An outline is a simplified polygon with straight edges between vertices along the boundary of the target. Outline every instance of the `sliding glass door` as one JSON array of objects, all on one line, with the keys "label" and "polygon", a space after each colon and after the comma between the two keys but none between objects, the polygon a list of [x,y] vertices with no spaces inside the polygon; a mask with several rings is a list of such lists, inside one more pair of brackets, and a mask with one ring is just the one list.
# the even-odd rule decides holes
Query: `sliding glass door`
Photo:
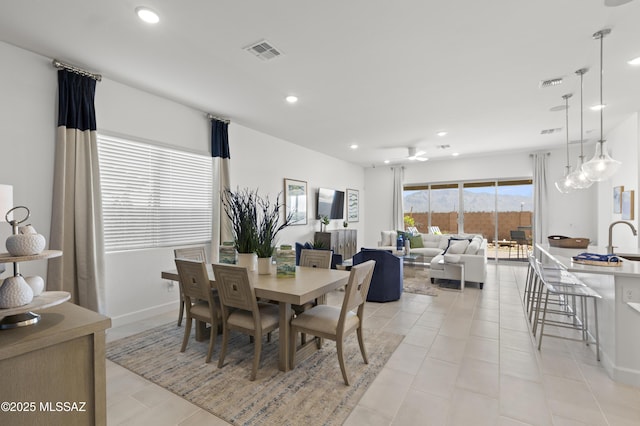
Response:
[{"label": "sliding glass door", "polygon": [[481,234],[488,240],[488,257],[496,259],[526,261],[527,250],[531,248],[531,235],[533,211],[533,186],[530,178],[525,180],[470,182],[439,184],[406,185],[404,191],[405,223],[413,223],[421,233],[429,232],[431,227],[437,226],[442,233],[464,233]]}]

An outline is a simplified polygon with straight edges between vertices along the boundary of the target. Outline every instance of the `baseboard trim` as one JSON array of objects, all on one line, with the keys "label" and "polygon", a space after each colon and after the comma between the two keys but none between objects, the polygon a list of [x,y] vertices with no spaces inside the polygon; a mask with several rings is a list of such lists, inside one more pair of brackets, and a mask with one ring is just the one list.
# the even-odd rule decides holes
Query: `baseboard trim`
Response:
[{"label": "baseboard trim", "polygon": [[177,306],[175,301],[173,301],[162,305],[159,305],[137,311],[114,317],[111,317],[112,323],[112,328],[138,322],[145,319],[173,311],[177,311]]}]

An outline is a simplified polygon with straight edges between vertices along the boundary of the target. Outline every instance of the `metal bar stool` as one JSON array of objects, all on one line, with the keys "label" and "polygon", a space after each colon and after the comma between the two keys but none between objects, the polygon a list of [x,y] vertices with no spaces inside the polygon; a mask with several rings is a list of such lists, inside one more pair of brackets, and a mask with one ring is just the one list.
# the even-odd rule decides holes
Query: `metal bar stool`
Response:
[{"label": "metal bar stool", "polygon": [[[533,265],[537,276],[542,285],[539,292],[539,296],[544,292],[545,296],[544,301],[539,303],[536,309],[535,325],[540,324],[540,331],[538,345],[540,351],[543,335],[568,340],[585,342],[587,346],[591,343],[595,343],[597,360],[600,361],[597,307],[597,300],[602,297],[593,290],[579,281],[577,277],[571,276],[570,281],[575,283],[563,283],[559,281],[552,281],[545,277],[545,271],[537,260]],[[571,305],[566,305],[564,310],[552,311],[554,313],[572,318],[572,322],[569,322],[547,318],[550,296],[557,296],[560,300],[579,299],[580,312],[575,304]],[[580,331],[581,339],[552,334],[544,334],[545,324]],[[588,302],[590,298],[593,302],[595,329],[595,336],[591,331],[588,324]],[[542,310],[542,317],[539,316]]]}]

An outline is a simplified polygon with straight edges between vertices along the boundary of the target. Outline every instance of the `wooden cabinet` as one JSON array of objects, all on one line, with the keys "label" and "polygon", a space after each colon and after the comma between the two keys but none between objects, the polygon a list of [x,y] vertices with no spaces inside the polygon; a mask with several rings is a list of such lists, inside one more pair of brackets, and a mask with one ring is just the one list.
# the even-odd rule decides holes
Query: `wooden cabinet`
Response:
[{"label": "wooden cabinet", "polygon": [[358,250],[357,243],[357,230],[351,229],[342,229],[340,230],[332,230],[324,232],[316,232],[315,234],[314,241],[318,241],[322,243],[324,247],[332,249],[334,253],[342,255],[343,260],[351,259]]},{"label": "wooden cabinet", "polygon": [[23,425],[106,425],[106,391],[105,330],[112,324],[109,318],[67,302],[41,311],[41,321],[35,325],[0,331],[0,375],[2,382],[0,389],[0,401],[15,403],[15,408],[22,411],[3,411],[0,415],[2,424]]}]

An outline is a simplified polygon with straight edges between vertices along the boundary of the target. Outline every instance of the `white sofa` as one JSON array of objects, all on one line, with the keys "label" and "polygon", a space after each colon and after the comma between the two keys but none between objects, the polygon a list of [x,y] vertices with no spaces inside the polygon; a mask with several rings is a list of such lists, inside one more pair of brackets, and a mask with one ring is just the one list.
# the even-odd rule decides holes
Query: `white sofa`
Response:
[{"label": "white sofa", "polygon": [[452,241],[447,251],[432,258],[430,266],[430,275],[432,283],[436,279],[442,279],[461,280],[461,269],[459,265],[464,264],[465,281],[477,282],[482,290],[486,276],[487,254],[487,240],[479,236],[474,236],[471,240],[465,239]]},{"label": "white sofa", "polygon": [[[424,255],[424,262],[430,264],[430,275],[432,282],[436,279],[445,279],[460,280],[461,268],[453,264],[464,263],[465,281],[478,282],[481,289],[485,281],[487,260],[487,240],[480,235],[472,234],[418,234],[421,240],[422,247],[411,246],[410,241],[405,241],[405,247],[409,253],[416,253]],[[378,243],[378,249],[396,251],[397,231],[381,231],[381,239]]]}]

